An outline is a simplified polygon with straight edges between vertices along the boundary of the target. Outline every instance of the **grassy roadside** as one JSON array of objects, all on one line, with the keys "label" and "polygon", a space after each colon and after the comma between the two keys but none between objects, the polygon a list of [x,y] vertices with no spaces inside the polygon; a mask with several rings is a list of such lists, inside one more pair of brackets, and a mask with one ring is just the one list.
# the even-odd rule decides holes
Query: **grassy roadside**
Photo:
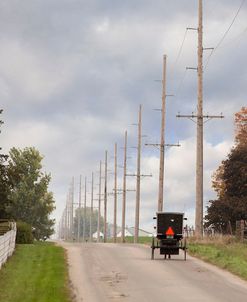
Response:
[{"label": "grassy roadside", "polygon": [[235,241],[228,238],[222,238],[221,240],[207,241],[209,240],[199,241],[193,241],[189,243],[189,254],[219,267],[225,269],[247,281],[247,243],[239,243]]},{"label": "grassy roadside", "polygon": [[[140,244],[151,245],[152,241],[152,237],[139,237],[138,243]],[[125,243],[134,243],[134,237],[126,236],[125,239]],[[109,243],[113,243],[113,239],[108,239],[107,242]],[[117,243],[121,243],[121,238],[117,238]]]},{"label": "grassy roadside", "polygon": [[0,271],[0,301],[9,302],[69,302],[69,291],[67,287],[68,279],[64,249],[51,243],[36,243],[31,245],[18,245],[14,254]]}]

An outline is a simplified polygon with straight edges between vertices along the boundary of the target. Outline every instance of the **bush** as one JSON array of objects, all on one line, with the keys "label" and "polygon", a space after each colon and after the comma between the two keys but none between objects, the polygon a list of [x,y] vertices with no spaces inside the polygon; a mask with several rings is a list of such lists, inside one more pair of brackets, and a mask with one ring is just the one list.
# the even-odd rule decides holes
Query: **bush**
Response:
[{"label": "bush", "polygon": [[31,225],[28,224],[24,222],[19,221],[18,223],[17,221],[17,228],[16,243],[19,244],[29,244],[33,243],[33,238]]}]

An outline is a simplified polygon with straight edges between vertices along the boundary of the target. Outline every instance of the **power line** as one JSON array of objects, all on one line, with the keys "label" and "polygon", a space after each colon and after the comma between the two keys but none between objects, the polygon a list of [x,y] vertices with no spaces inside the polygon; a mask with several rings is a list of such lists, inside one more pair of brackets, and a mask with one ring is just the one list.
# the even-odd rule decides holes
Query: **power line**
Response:
[{"label": "power line", "polygon": [[174,66],[174,70],[179,60],[182,53],[182,52],[186,38],[188,30],[188,28],[186,28],[183,38],[181,45],[179,49],[178,54],[175,61]]},{"label": "power line", "polygon": [[242,0],[242,1],[239,8],[238,8],[237,12],[234,17],[230,25],[219,42],[218,43],[215,48],[214,51],[220,46],[229,32],[236,20],[246,0]]},{"label": "power line", "polygon": [[[175,69],[180,58],[183,50],[187,35],[188,31],[191,30],[196,30],[198,29],[194,28],[187,27],[183,36],[182,42],[177,55],[173,68],[172,73],[171,71],[172,75],[171,77],[173,77],[174,73],[175,73]],[[187,69],[186,69],[181,78],[176,89],[176,93],[175,91],[174,96],[177,96],[181,89],[183,85],[185,78],[187,74]]]},{"label": "power line", "polygon": [[[239,43],[243,37],[242,36],[246,34],[247,30],[247,27],[244,27],[246,28],[242,31],[232,39],[225,43],[224,46],[224,47],[228,46],[230,46],[234,45],[235,48]],[[219,49],[223,48],[223,47],[219,47]]]},{"label": "power line", "polygon": [[246,0],[242,0],[242,1],[232,21],[220,40],[219,41],[215,48],[214,48],[209,56],[205,65],[205,69],[206,69],[212,56],[219,47],[223,42],[225,39],[227,35],[231,29],[237,18]]},{"label": "power line", "polygon": [[[173,66],[171,73],[171,78],[174,78],[175,70],[175,69],[180,58],[184,47],[185,42],[189,28],[186,28],[185,32],[184,33],[181,45],[180,45],[178,53]],[[180,87],[180,82],[178,86],[179,87]],[[177,91],[178,89],[178,88],[176,89]]]}]

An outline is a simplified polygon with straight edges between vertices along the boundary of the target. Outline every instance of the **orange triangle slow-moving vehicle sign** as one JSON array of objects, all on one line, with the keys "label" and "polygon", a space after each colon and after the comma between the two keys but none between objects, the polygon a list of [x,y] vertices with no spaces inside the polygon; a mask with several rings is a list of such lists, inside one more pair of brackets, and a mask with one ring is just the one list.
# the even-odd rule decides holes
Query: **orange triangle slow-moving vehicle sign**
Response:
[{"label": "orange triangle slow-moving vehicle sign", "polygon": [[174,236],[174,232],[172,228],[173,227],[169,227],[167,231],[166,230],[166,235],[170,236]]}]

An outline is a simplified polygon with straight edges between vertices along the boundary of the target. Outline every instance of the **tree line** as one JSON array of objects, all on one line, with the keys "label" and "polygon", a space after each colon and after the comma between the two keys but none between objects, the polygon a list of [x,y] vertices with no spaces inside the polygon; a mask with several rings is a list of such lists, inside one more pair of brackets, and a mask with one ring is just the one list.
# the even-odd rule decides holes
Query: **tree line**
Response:
[{"label": "tree line", "polygon": [[225,233],[230,232],[229,228],[234,231],[236,227],[236,221],[241,220],[247,220],[247,107],[243,107],[240,111],[235,114],[235,143],[227,157],[221,164],[213,175],[212,185],[217,194],[217,199],[209,201],[209,205],[207,209],[207,214],[205,217],[205,227],[212,227],[217,231]]},{"label": "tree line", "polygon": [[[31,226],[34,238],[38,240],[49,238],[53,232],[54,220],[50,219],[50,215],[55,208],[55,203],[52,192],[49,191],[48,187],[52,177],[48,174],[42,171],[42,163],[43,157],[38,150],[33,147],[28,147],[21,149],[13,147],[9,152],[9,154],[2,154],[1,149],[0,160],[0,219],[12,219],[16,221],[25,222]],[[4,123],[0,120],[0,126]],[[0,115],[2,114],[2,110],[0,110]]]}]

